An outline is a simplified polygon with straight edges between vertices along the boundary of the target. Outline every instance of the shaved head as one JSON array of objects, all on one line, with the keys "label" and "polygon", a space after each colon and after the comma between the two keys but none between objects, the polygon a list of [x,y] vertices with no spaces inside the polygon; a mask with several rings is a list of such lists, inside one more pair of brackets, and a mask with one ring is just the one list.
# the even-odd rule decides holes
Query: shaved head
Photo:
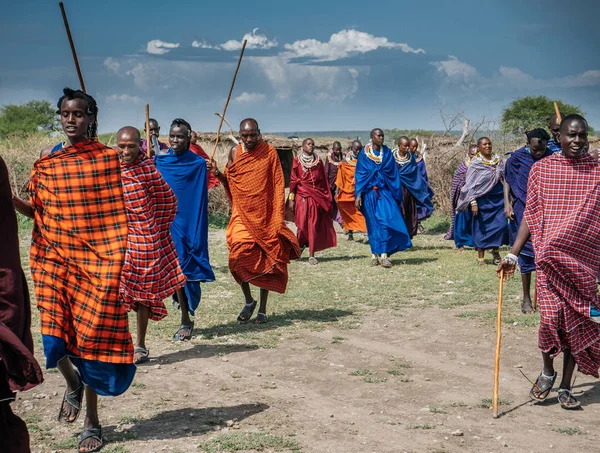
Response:
[{"label": "shaved head", "polygon": [[374,138],[373,137],[375,133],[375,132],[379,132],[383,133],[383,130],[379,128],[374,128],[376,129],[372,129],[370,133],[370,138]]},{"label": "shaved head", "polygon": [[243,120],[242,120],[240,124],[240,130],[249,128],[250,127],[255,127],[258,132],[260,130],[259,127],[257,120],[253,118],[247,118]]},{"label": "shaved head", "polygon": [[133,138],[138,140],[139,141],[141,140],[141,136],[139,130],[136,128],[132,126],[125,126],[120,129],[117,133],[117,140],[123,135],[127,134],[128,135]]}]

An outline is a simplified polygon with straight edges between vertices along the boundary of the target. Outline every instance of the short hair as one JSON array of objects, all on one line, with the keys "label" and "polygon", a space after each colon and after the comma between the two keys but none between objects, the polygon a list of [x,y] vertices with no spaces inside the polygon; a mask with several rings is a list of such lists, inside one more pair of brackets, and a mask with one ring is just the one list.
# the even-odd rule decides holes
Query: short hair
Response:
[{"label": "short hair", "polygon": [[370,135],[371,139],[374,135],[375,130],[376,131],[380,131],[382,132],[384,131],[380,128],[375,128],[371,130]]},{"label": "short hair", "polygon": [[477,145],[479,145],[482,141],[487,139],[491,144],[491,141],[489,137],[485,136],[481,137],[477,140]]},{"label": "short hair", "polygon": [[304,139],[302,143],[302,146],[304,146],[304,145],[308,140],[312,140],[314,145],[314,139],[310,137],[308,137]]},{"label": "short hair", "polygon": [[400,143],[400,141],[405,140],[409,142],[410,142],[410,139],[406,136],[400,136],[398,139],[398,143]]},{"label": "short hair", "polygon": [[565,128],[570,122],[575,121],[582,122],[585,126],[587,131],[589,128],[588,123],[586,119],[582,116],[577,114],[572,114],[563,118],[560,124],[560,132],[563,132],[563,124]]},{"label": "short hair", "polygon": [[338,141],[334,141],[332,145],[332,147],[336,145],[337,144],[340,148],[342,147],[340,142]]},{"label": "short hair", "polygon": [[532,138],[537,138],[541,140],[546,140],[547,142],[550,138],[550,137],[546,130],[542,128],[537,128],[531,131],[530,131],[526,134],[528,143]]},{"label": "short hair", "polygon": [[56,113],[60,115],[62,102],[66,100],[83,99],[86,103],[86,114],[89,116],[94,116],[94,121],[91,122],[88,128],[88,137],[94,139],[97,135],[97,131],[98,107],[95,99],[91,96],[81,90],[76,90],[66,87],[63,90],[63,96],[60,97],[57,103],[57,109]]},{"label": "short hair", "polygon": [[355,143],[357,143],[362,146],[362,142],[359,140],[353,140],[351,144],[351,148]]},{"label": "short hair", "polygon": [[157,120],[153,118],[149,118],[148,120],[148,124],[149,126],[150,122],[155,122],[157,125],[158,126],[160,127],[159,124]]},{"label": "short hair", "polygon": [[253,118],[245,118],[247,119],[243,119],[240,123],[240,130],[243,123],[244,124],[246,122],[252,122],[256,125],[256,129],[259,130],[260,130],[257,120],[256,120]]},{"label": "short hair", "polygon": [[123,131],[128,130],[134,131],[137,136],[138,140],[142,141],[141,140],[141,135],[139,129],[136,128],[132,126],[125,126],[121,128],[120,128],[117,133],[117,138]]}]

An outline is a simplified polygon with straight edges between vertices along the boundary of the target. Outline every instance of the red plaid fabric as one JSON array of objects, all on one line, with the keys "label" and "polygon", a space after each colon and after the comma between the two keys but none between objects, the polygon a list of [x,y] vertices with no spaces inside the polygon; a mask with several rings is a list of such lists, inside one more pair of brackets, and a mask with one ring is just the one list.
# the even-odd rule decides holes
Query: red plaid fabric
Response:
[{"label": "red plaid fabric", "polygon": [[133,349],[126,310],[119,301],[119,279],[125,255],[127,238],[127,224],[121,179],[119,159],[115,151],[96,141],[88,140],[43,157],[34,164],[29,185],[30,199],[34,212],[34,225],[30,258],[30,264],[40,318],[42,334],[58,337],[66,342],[67,350],[84,359],[119,364],[131,364],[133,360]]},{"label": "red plaid fabric", "polygon": [[177,253],[170,232],[170,226],[174,219],[177,209],[177,200],[174,193],[160,174],[151,160],[141,153],[139,158],[132,165],[122,164],[122,177],[128,228],[127,250],[121,275],[120,296],[128,311],[136,309],[139,302],[150,309],[150,319],[158,321],[168,314],[163,300],[174,293],[176,289],[183,287],[186,279],[180,268]]},{"label": "red plaid fabric", "polygon": [[600,307],[596,278],[600,269],[600,164],[587,153],[575,159],[565,157],[561,154],[555,154],[534,164],[530,174],[524,218],[530,229],[536,258],[537,276],[537,289],[541,318],[539,337],[539,348],[555,355],[565,348],[570,348],[581,372],[597,377],[600,366],[600,325],[590,319],[590,309]]}]

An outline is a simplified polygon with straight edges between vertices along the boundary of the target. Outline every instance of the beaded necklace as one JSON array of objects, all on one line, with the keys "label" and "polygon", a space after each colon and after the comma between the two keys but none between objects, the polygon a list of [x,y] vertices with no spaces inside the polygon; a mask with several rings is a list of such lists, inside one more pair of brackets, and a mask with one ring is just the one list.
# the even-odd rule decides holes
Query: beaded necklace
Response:
[{"label": "beaded necklace", "polygon": [[333,165],[338,166],[341,162],[343,158],[343,154],[342,157],[339,161],[334,160],[334,155],[333,153],[329,153],[328,156],[328,162]]},{"label": "beaded necklace", "polygon": [[357,162],[357,159],[352,152],[351,152],[346,155],[346,162],[352,166],[356,166]]},{"label": "beaded necklace", "polygon": [[300,156],[299,160],[302,165],[305,169],[309,169],[314,167],[318,164],[320,160],[318,156],[314,154],[310,155],[308,155],[303,152]]},{"label": "beaded necklace", "polygon": [[396,148],[392,151],[395,161],[396,161],[398,165],[403,166],[411,161],[412,156],[410,152],[407,152],[404,157],[401,156],[398,148]]},{"label": "beaded necklace", "polygon": [[367,156],[369,158],[374,162],[377,164],[381,164],[383,156],[383,146],[380,150],[380,154],[378,156],[376,155],[375,154],[371,143],[370,143],[366,145],[364,149]]},{"label": "beaded necklace", "polygon": [[486,158],[482,156],[480,152],[478,152],[476,156],[477,157],[478,157],[483,164],[491,166],[495,166],[499,163],[500,159],[501,159],[499,155],[495,154],[492,155],[491,159],[486,159]]}]

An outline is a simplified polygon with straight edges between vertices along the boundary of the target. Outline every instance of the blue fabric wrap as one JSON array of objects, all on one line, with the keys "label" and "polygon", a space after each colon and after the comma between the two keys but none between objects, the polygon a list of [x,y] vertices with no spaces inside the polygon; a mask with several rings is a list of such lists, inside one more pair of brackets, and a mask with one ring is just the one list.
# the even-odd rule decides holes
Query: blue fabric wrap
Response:
[{"label": "blue fabric wrap", "polygon": [[[527,188],[529,175],[533,164],[540,159],[535,160],[528,147],[523,147],[512,153],[505,166],[505,179],[510,188],[513,201],[514,220],[509,223],[509,243],[512,247],[516,239],[525,208],[527,196]],[[524,246],[520,254],[529,257],[534,257],[534,252],[532,242],[530,237]],[[548,148],[541,158],[548,157],[554,153]],[[521,266],[522,273],[528,273],[523,271],[523,266]],[[525,268],[530,268],[527,264]]]},{"label": "blue fabric wrap", "polygon": [[355,176],[356,183],[355,190],[355,196],[362,196],[362,203],[361,212],[365,218],[367,227],[370,245],[372,253],[379,255],[385,253],[389,255],[408,248],[412,246],[407,227],[401,214],[400,207],[402,200],[402,187],[398,167],[390,149],[384,145],[382,149],[383,156],[381,164],[376,164],[366,155],[363,148],[358,157]]},{"label": "blue fabric wrap", "polygon": [[528,274],[536,271],[535,260],[533,256],[529,256],[521,254],[520,254],[518,258],[518,261],[521,275],[522,274]]},{"label": "blue fabric wrap", "polygon": [[477,198],[479,214],[473,217],[472,228],[472,235],[474,247],[484,249],[495,248],[504,245],[508,245],[508,224],[504,212],[503,182],[499,181],[488,193]]},{"label": "blue fabric wrap", "polygon": [[133,363],[129,364],[120,364],[108,363],[95,360],[88,360],[78,357],[67,350],[65,341],[63,339],[49,335],[42,335],[44,351],[46,358],[46,369],[56,368],[59,361],[68,356],[80,374],[82,381],[99,395],[104,396],[118,396],[125,392],[131,384],[134,378],[136,371],[136,367]]},{"label": "blue fabric wrap", "polygon": [[214,282],[215,277],[209,261],[208,240],[208,192],[206,160],[189,150],[177,155],[171,148],[164,154],[156,156],[156,167],[174,192],[178,201],[177,213],[171,227],[171,233],[180,262],[181,269],[188,280],[185,289],[188,300],[189,311],[193,315],[200,302],[199,282]]},{"label": "blue fabric wrap", "polygon": [[547,144],[547,148],[553,153],[563,152],[562,151],[560,144],[556,142],[552,137],[548,142]]},{"label": "blue fabric wrap", "polygon": [[429,197],[429,204],[417,202],[417,206],[418,220],[420,221],[425,219],[429,217],[433,214],[434,208],[432,202],[434,192],[429,184],[426,166],[425,160],[421,159],[417,164],[422,177],[425,182]]},{"label": "blue fabric wrap", "polygon": [[426,179],[421,171],[414,155],[411,155],[411,161],[399,167],[399,171],[402,185],[413,195],[417,202],[418,217],[419,221],[432,215],[434,209],[431,198],[430,189]]},{"label": "blue fabric wrap", "polygon": [[454,233],[453,237],[455,244],[456,248],[469,247],[474,247],[472,236],[472,220],[473,216],[470,210],[462,211],[463,212],[456,213],[455,218]]}]

